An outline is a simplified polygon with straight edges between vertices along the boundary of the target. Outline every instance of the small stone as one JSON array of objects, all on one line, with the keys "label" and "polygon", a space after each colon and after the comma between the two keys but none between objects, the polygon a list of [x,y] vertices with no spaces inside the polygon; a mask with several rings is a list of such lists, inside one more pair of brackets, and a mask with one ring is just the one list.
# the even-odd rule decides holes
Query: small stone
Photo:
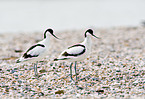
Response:
[{"label": "small stone", "polygon": [[105,85],[101,88],[110,88],[109,85]]},{"label": "small stone", "polygon": [[82,94],[77,94],[76,97],[80,97],[81,95]]},{"label": "small stone", "polygon": [[14,70],[18,70],[18,68],[14,68]]},{"label": "small stone", "polygon": [[92,63],[96,63],[96,61],[95,60],[91,60]]},{"label": "small stone", "polygon": [[12,71],[10,70],[12,69],[7,69],[8,72]]},{"label": "small stone", "polygon": [[78,90],[83,90],[85,88],[81,87],[77,87]]},{"label": "small stone", "polygon": [[52,90],[52,88],[48,88],[48,90]]},{"label": "small stone", "polygon": [[43,69],[38,72],[43,73],[48,72],[44,69]]},{"label": "small stone", "polygon": [[59,90],[54,93],[56,94],[64,94],[64,90]]},{"label": "small stone", "polygon": [[18,83],[21,84],[23,82],[20,80],[18,80]]},{"label": "small stone", "polygon": [[134,84],[138,84],[138,81],[137,80],[132,83]]},{"label": "small stone", "polygon": [[99,81],[99,78],[92,78],[93,81]]},{"label": "small stone", "polygon": [[116,72],[121,72],[121,70],[116,70]]},{"label": "small stone", "polygon": [[98,90],[95,92],[103,93],[105,91],[103,90]]},{"label": "small stone", "polygon": [[45,93],[41,92],[40,91],[39,96],[44,96],[44,94]]},{"label": "small stone", "polygon": [[16,53],[20,53],[24,51],[23,50],[17,49],[15,51]]},{"label": "small stone", "polygon": [[98,62],[97,66],[101,66],[103,64],[99,63]]},{"label": "small stone", "polygon": [[11,73],[12,75],[15,71],[16,70],[11,70],[10,74]]}]

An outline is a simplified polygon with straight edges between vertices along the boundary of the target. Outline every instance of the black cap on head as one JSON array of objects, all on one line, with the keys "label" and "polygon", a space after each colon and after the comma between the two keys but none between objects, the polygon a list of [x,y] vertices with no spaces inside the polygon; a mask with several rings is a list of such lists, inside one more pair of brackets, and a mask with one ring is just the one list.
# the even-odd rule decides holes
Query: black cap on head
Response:
[{"label": "black cap on head", "polygon": [[87,33],[89,33],[96,38],[101,39],[93,34],[93,30],[92,29],[88,29],[85,33],[85,37],[87,37]]},{"label": "black cap on head", "polygon": [[44,38],[46,38],[46,33],[49,32],[53,35],[53,30],[51,29],[47,29],[44,33]]},{"label": "black cap on head", "polygon": [[93,30],[92,29],[88,29],[85,33],[85,38],[87,36],[86,33],[89,32],[92,36],[93,34]]},{"label": "black cap on head", "polygon": [[44,33],[44,40],[46,37],[46,33],[48,32],[53,36],[58,39],[60,39],[53,34],[53,30],[51,29],[47,29]]}]

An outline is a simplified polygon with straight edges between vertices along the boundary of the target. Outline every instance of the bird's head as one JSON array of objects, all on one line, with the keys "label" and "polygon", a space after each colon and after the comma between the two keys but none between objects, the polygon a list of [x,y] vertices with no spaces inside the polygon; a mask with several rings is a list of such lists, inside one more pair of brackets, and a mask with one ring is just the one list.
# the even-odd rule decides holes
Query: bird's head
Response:
[{"label": "bird's head", "polygon": [[53,30],[49,28],[50,29],[47,29],[44,33],[44,39],[47,38],[47,33],[51,34],[53,36],[58,39],[60,39],[54,35]]},{"label": "bird's head", "polygon": [[101,39],[99,37],[95,36],[92,29],[88,29],[85,33],[85,37],[89,36],[90,35],[95,37],[96,38]]}]

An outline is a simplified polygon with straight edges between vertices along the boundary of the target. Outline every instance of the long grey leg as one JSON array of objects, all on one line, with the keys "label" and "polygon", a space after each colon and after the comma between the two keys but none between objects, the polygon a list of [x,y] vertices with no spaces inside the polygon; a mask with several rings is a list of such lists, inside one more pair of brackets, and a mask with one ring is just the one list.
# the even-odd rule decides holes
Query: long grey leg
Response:
[{"label": "long grey leg", "polygon": [[77,75],[76,64],[77,66],[77,61],[75,61],[75,68],[74,66],[75,69],[76,81],[78,80]]},{"label": "long grey leg", "polygon": [[36,77],[36,67],[35,69],[36,63],[34,63],[34,72]]},{"label": "long grey leg", "polygon": [[73,63],[71,63],[70,68],[70,74],[71,80],[73,80],[72,75],[72,67]]},{"label": "long grey leg", "polygon": [[38,62],[37,61],[35,67],[36,65],[35,69],[36,67],[36,72],[35,76],[38,76],[37,67]]}]

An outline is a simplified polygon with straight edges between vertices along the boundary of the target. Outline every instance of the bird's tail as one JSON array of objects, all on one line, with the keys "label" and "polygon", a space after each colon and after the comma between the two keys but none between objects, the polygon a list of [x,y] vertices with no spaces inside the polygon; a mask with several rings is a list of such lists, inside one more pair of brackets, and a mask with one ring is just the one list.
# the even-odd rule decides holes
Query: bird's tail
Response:
[{"label": "bird's tail", "polygon": [[54,61],[58,61],[60,59],[55,58]]},{"label": "bird's tail", "polygon": [[65,60],[70,59],[68,58],[60,58],[62,59],[55,58],[54,61]]},{"label": "bird's tail", "polygon": [[16,63],[20,63],[21,62],[19,58],[17,61],[16,59]]}]

